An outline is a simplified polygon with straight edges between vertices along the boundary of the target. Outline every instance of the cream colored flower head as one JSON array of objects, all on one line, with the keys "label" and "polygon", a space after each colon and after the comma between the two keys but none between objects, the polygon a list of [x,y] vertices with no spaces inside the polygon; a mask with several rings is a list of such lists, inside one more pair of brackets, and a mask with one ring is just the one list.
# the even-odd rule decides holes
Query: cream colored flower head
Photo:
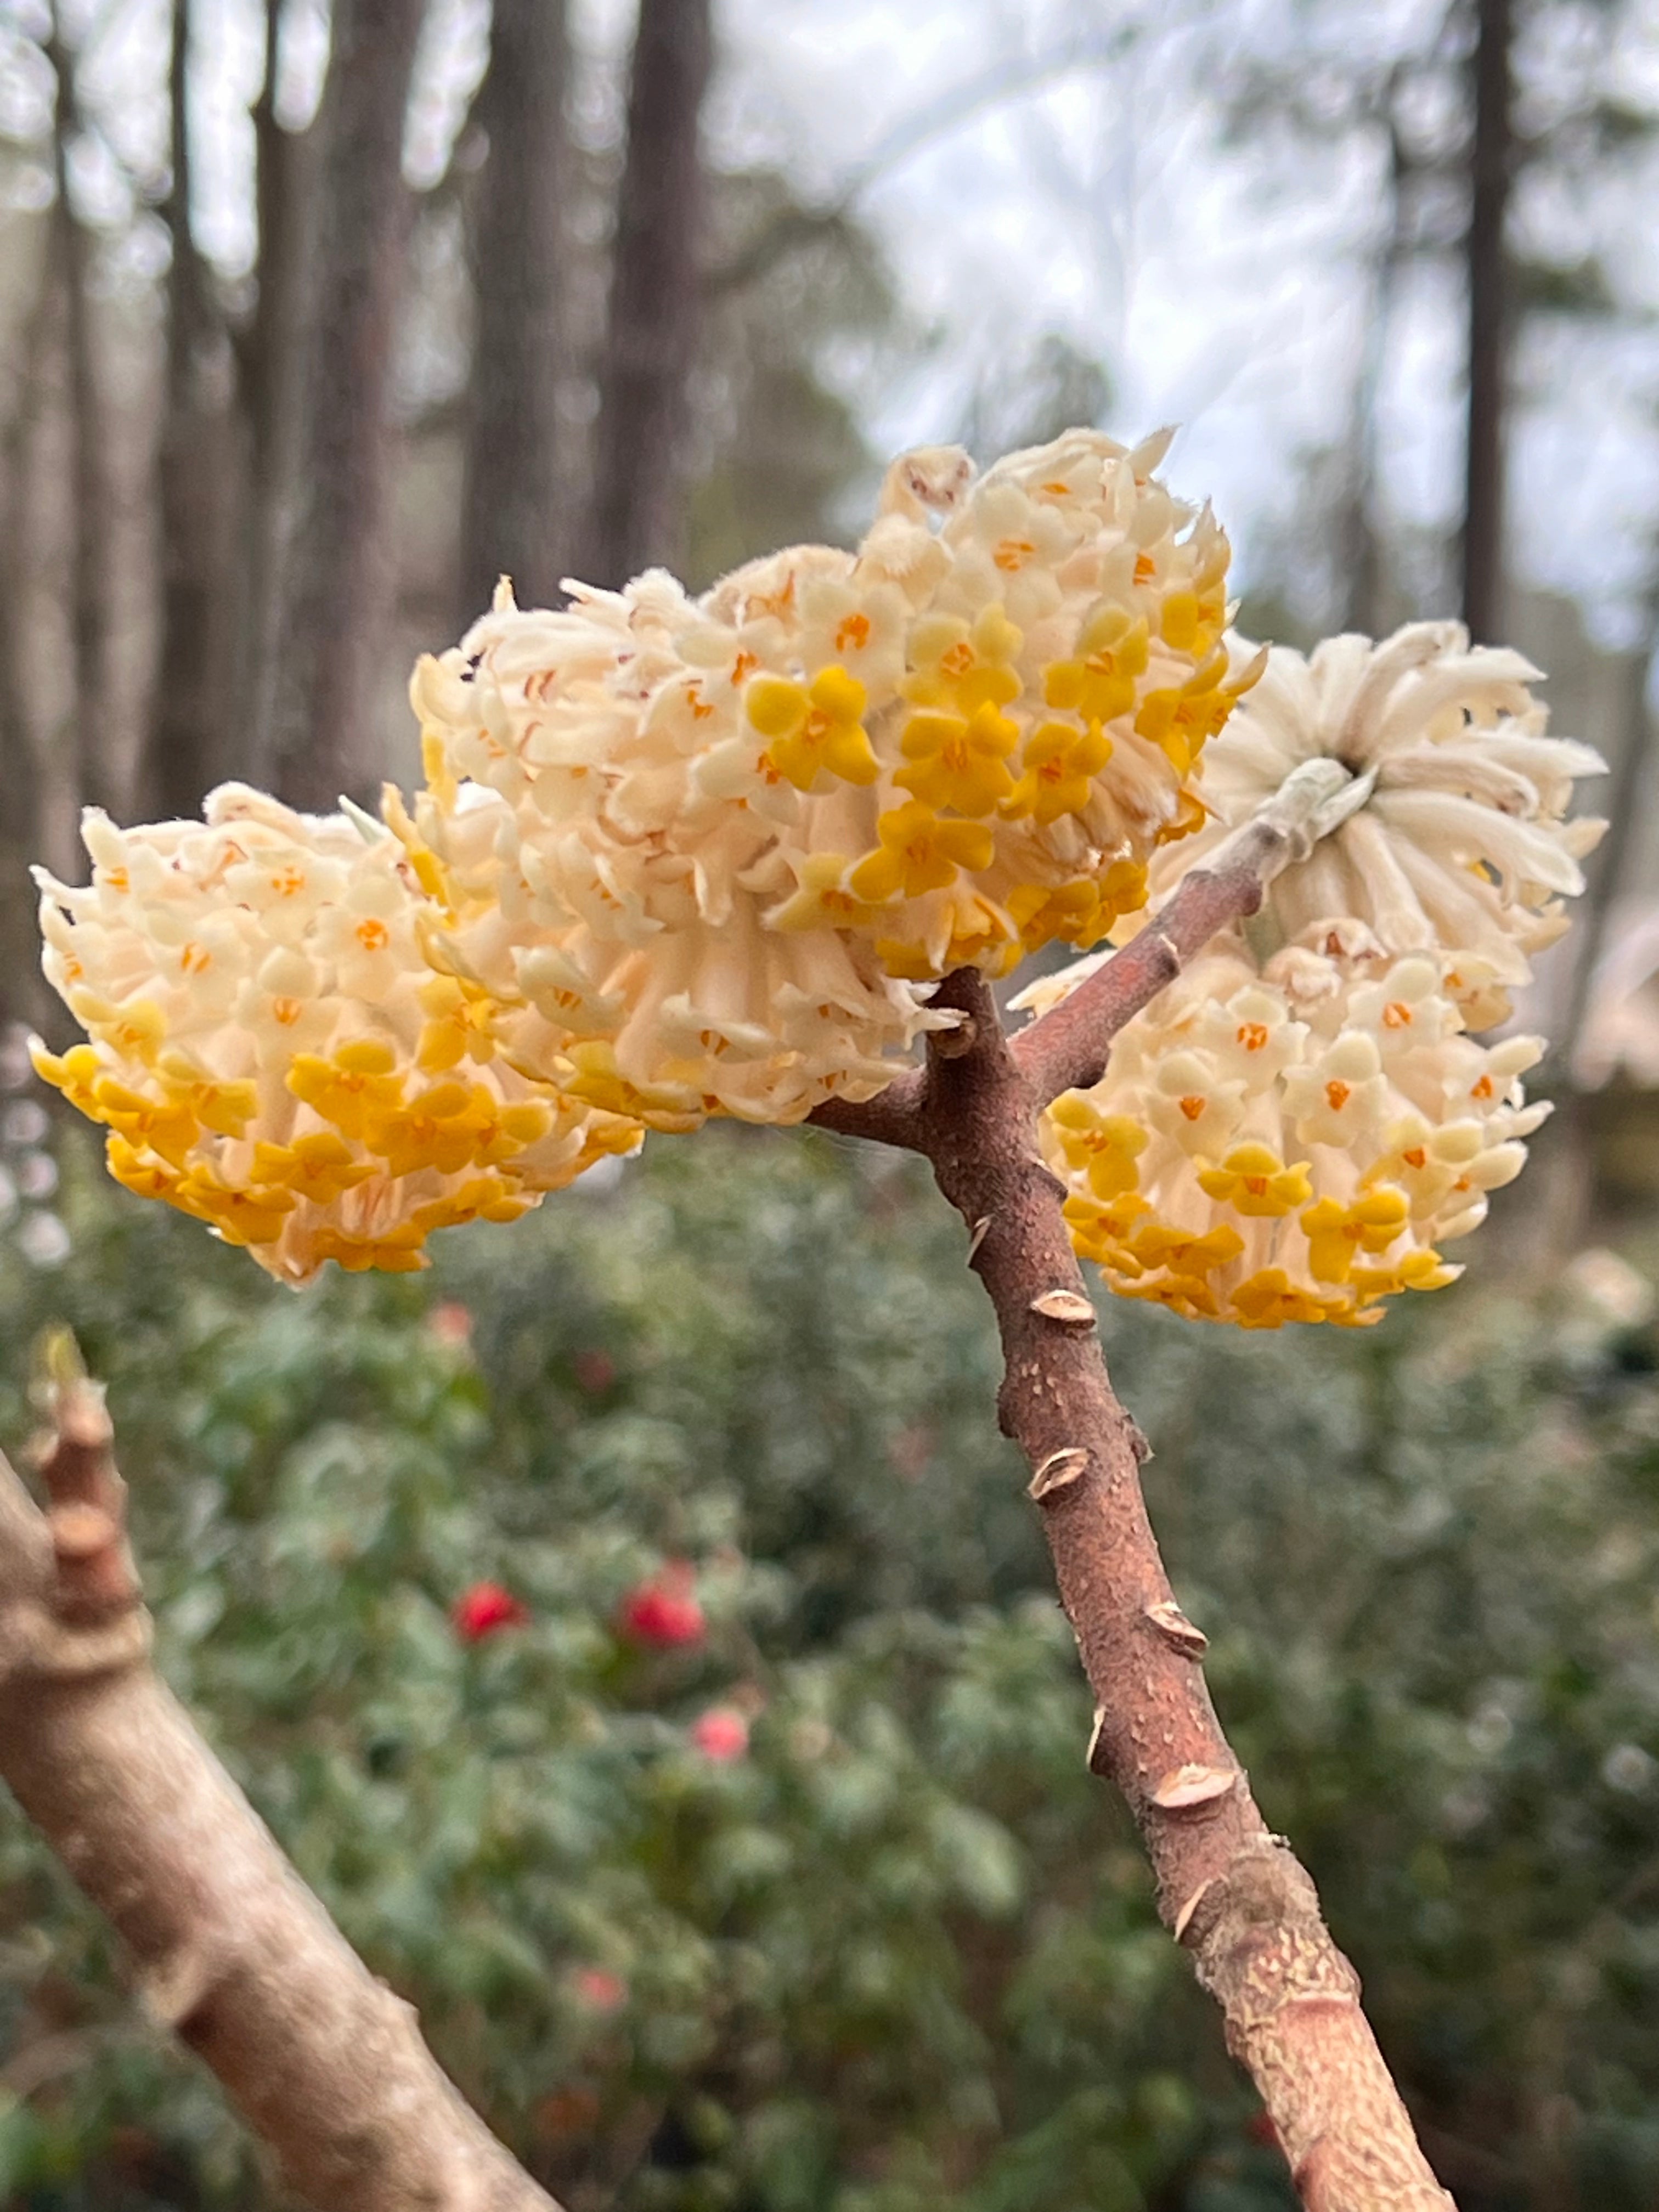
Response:
[{"label": "cream colored flower head", "polygon": [[857,554],[799,546],[749,565],[695,602],[656,571],[614,595],[574,586],[567,612],[518,611],[507,592],[455,651],[421,662],[410,693],[422,728],[427,786],[410,821],[392,811],[430,887],[452,910],[441,957],[494,994],[514,1053],[594,1097],[675,1127],[715,1111],[787,1121],[830,1096],[867,1097],[905,1064],[937,978],[969,963],[997,975],[1054,938],[1086,946],[1144,901],[1149,855],[1203,820],[1192,783],[1201,751],[1249,680],[1223,645],[1227,543],[1211,516],[1177,503],[1152,475],[1167,439],[1131,451],[1089,431],[1003,460],[977,482],[957,448],[924,448],[890,470],[878,519]]},{"label": "cream colored flower head", "polygon": [[473,1218],[512,1219],[605,1154],[634,1148],[640,1131],[520,1076],[495,1054],[480,994],[457,978],[432,971],[421,948],[424,899],[395,839],[343,817],[306,817],[245,787],[230,783],[209,796],[204,823],[163,823],[123,831],[94,809],[84,822],[93,882],[71,890],[40,871],[45,971],[89,1037],[59,1057],[37,1048],[37,1070],[108,1130],[108,1163],[118,1181],[202,1218],[283,1280],[304,1283],[331,1257],[347,1268],[417,1268],[431,1231]]},{"label": "cream colored flower head", "polygon": [[[1043,1156],[1067,1185],[1066,1216],[1078,1251],[1097,1262],[1114,1292],[1163,1304],[1187,1316],[1268,1328],[1289,1320],[1370,1325],[1391,1294],[1443,1287],[1462,1271],[1443,1262],[1439,1247],[1470,1232],[1485,1217],[1487,1193],[1519,1173],[1528,1136],[1549,1109],[1526,1104],[1519,1077],[1541,1054],[1540,1040],[1516,1036],[1486,1048],[1468,1036],[1446,953],[1389,954],[1364,927],[1351,923],[1281,950],[1261,971],[1241,939],[1221,939],[1117,1037],[1103,1080],[1057,1099],[1042,1121]],[[1064,978],[1030,996],[1041,1005],[1065,994]]]},{"label": "cream colored flower head", "polygon": [[1323,920],[1359,919],[1389,951],[1468,954],[1486,979],[1483,999],[1465,1003],[1477,1029],[1504,1018],[1507,990],[1530,979],[1529,957],[1567,927],[1559,900],[1583,889],[1580,863],[1606,825],[1567,816],[1576,781],[1604,767],[1590,747],[1546,734],[1546,711],[1529,690],[1539,672],[1516,652],[1471,646],[1459,623],[1412,623],[1380,643],[1347,635],[1321,644],[1310,657],[1274,646],[1262,676],[1206,756],[1202,795],[1212,818],[1183,848],[1154,863],[1153,890],[1161,895],[1271,795],[1298,763],[1324,755],[1375,781],[1365,805],[1271,885],[1266,907],[1287,942]]}]

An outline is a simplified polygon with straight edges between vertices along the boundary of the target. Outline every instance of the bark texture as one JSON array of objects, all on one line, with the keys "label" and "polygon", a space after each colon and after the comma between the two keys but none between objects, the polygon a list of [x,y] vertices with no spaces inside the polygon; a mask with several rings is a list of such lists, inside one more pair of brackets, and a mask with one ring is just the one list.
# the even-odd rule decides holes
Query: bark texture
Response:
[{"label": "bark texture", "polygon": [[1182,888],[1129,945],[1106,961],[1073,995],[1009,1042],[984,978],[968,969],[945,978],[934,1002],[962,1012],[963,1026],[930,1037],[927,1068],[866,1104],[821,1108],[815,1122],[920,1151],[970,1231],[969,1260],[993,1298],[1005,1357],[999,1421],[1026,1455],[1063,1601],[1097,1704],[1087,1764],[1121,1789],[1139,1826],[1157,1881],[1160,1911],[1221,2008],[1230,2050],[1252,2075],[1309,2212],[1444,2212],[1452,2202],[1434,2177],[1360,2007],[1358,1979],[1325,1929],[1313,1883],[1283,1839],[1269,1833],[1216,1717],[1201,1671],[1206,1638],[1182,1611],[1165,1575],[1138,1477],[1147,1443],[1114,1393],[1062,1210],[1064,1189],[1038,1154],[1036,1116],[1060,1091],[1098,1079],[1113,1036],[1221,928],[1257,908],[1266,881],[1330,820],[1318,782],[1281,798]]},{"label": "bark texture", "polygon": [[1474,58],[1474,125],[1466,258],[1468,315],[1466,491],[1462,552],[1462,616],[1475,642],[1497,643],[1503,593],[1508,292],[1504,233],[1513,165],[1510,56],[1512,40],[1511,0],[1477,0],[1478,37]]},{"label": "bark texture", "polygon": [[411,210],[399,163],[408,96],[425,0],[343,0],[333,15],[333,47],[322,106],[311,309],[307,319],[297,516],[283,558],[269,754],[279,795],[302,808],[330,810],[341,791],[368,781],[374,766],[364,740],[370,682],[385,619],[390,582],[386,526],[390,374]]},{"label": "bark texture", "polygon": [[476,328],[461,525],[460,586],[462,628],[487,608],[498,575],[511,575],[521,605],[551,605],[567,562],[568,520],[560,495],[557,396],[562,356],[562,203],[567,169],[564,115],[569,51],[564,0],[494,0],[489,70],[474,112],[488,139],[488,154],[480,183],[474,254]]},{"label": "bark texture", "polygon": [[617,587],[651,562],[672,562],[677,550],[689,380],[696,346],[704,206],[699,118],[713,57],[709,0],[641,0],[631,69],[626,159],[618,198],[606,338],[601,371],[594,484],[580,572],[587,580]]},{"label": "bark texture", "polygon": [[212,2068],[248,2122],[275,2153],[287,2183],[325,2212],[557,2212],[465,2104],[425,2049],[412,2011],[359,1961],[149,1664],[149,1629],[125,1535],[124,1487],[112,1463],[109,1423],[96,1390],[80,1381],[62,1389],[56,1428],[41,1468],[51,1504],[44,1516],[0,1460],[0,1775],[131,1951],[143,2002]]}]

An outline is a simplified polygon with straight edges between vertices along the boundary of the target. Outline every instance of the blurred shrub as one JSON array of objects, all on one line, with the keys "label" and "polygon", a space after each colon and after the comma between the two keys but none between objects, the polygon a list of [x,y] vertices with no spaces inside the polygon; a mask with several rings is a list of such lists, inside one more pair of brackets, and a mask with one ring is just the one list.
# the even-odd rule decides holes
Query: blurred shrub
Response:
[{"label": "blurred shrub", "polygon": [[[50,1272],[0,1249],[0,1435],[22,1443],[27,1343],[47,1317],[69,1318],[111,1390],[164,1669],[355,1943],[418,2007],[443,2063],[570,2212],[1267,2211],[1292,2199],[1182,1959],[1158,1929],[1129,1824],[1082,1765],[1088,1705],[1012,1455],[994,1427],[994,1335],[956,1223],[903,1162],[735,1130],[659,1146],[610,1188],[571,1193],[514,1229],[453,1237],[434,1276],[283,1292],[190,1224],[112,1191],[77,1145],[63,1148],[70,1260]],[[1180,1595],[1212,1634],[1214,1691],[1265,1805],[1308,1856],[1442,2168],[1467,2209],[1645,2208],[1659,2191],[1656,1553],[1659,1551],[1659,1388],[1651,1337],[1462,1290],[1393,1317],[1376,1334],[1243,1337],[1115,1307],[1106,1322],[1117,1378],[1158,1447],[1148,1482]],[[101,1929],[14,1814],[0,1842],[0,2202],[42,2208],[275,2202],[212,2082],[142,2021]]]}]

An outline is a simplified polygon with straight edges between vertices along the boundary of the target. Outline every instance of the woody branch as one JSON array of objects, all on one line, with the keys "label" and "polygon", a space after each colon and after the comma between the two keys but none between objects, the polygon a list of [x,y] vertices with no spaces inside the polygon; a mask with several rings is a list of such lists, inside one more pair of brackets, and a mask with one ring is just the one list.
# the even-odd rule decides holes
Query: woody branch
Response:
[{"label": "woody branch", "polygon": [[1059,1584],[1097,1705],[1087,1761],[1121,1790],[1139,1826],[1157,1880],[1160,1911],[1223,2011],[1229,2047],[1254,2076],[1309,2212],[1445,2212],[1451,2201],[1433,2177],[1360,2006],[1358,1979],[1325,1929],[1312,1881],[1282,1840],[1270,1834],[1213,1711],[1201,1669],[1206,1639],[1176,1602],[1149,1521],[1138,1474],[1147,1444],[1113,1391],[1062,1211],[1063,1189],[1037,1155],[1036,1115],[1061,1090],[1098,1079],[1113,1036],[1224,927],[1255,911],[1271,877],[1367,795],[1364,786],[1322,763],[1297,775],[1202,872],[1194,872],[1130,945],[1111,957],[1063,1004],[1009,1041],[982,976],[966,969],[945,978],[936,1001],[962,1013],[961,1027],[933,1036],[926,1068],[866,1105],[820,1109],[816,1122],[921,1151],[971,1231],[969,1259],[994,1304],[1005,1357],[1000,1424],[1027,1455]]},{"label": "woody branch", "polygon": [[40,1468],[49,1501],[44,1513],[0,1458],[0,1773],[74,1877],[126,1942],[143,2005],[210,2066],[295,2190],[325,2212],[404,2212],[420,2204],[456,2212],[558,2212],[466,2106],[425,2049],[411,2008],[368,1972],[149,1663],[150,1632],[125,1535],[125,1486],[113,1464],[110,1421],[97,1389],[76,1376],[62,1381]]}]

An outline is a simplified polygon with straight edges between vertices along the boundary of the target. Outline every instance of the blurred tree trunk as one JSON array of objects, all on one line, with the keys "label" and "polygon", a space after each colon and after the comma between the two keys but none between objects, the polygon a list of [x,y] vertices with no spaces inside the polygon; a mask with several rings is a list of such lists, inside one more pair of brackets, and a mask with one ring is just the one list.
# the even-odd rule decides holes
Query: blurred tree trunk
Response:
[{"label": "blurred tree trunk", "polygon": [[264,70],[261,92],[252,112],[254,142],[258,288],[255,312],[238,343],[238,392],[246,453],[246,501],[244,523],[237,718],[245,749],[244,770],[256,782],[270,781],[276,658],[281,641],[283,560],[296,499],[304,330],[305,276],[315,178],[317,130],[293,133],[278,124],[276,112],[283,0],[266,0]]},{"label": "blurred tree trunk", "polygon": [[222,339],[194,235],[190,204],[191,161],[187,93],[191,24],[191,0],[174,0],[170,76],[171,189],[167,212],[171,236],[166,378],[157,462],[161,575],[161,641],[155,697],[137,779],[137,809],[151,817],[193,816],[216,770],[228,713],[225,685],[227,640],[234,606],[228,586],[235,475],[226,398],[212,390],[213,352]]},{"label": "blurred tree trunk", "polygon": [[473,280],[477,308],[459,552],[462,627],[486,607],[499,574],[512,575],[521,605],[551,605],[569,548],[559,483],[556,398],[562,350],[562,201],[567,176],[564,113],[568,52],[565,0],[494,0],[489,65],[475,112],[489,140],[477,219]]},{"label": "blurred tree trunk", "polygon": [[103,755],[110,724],[109,641],[110,585],[105,555],[109,536],[109,498],[106,478],[105,424],[99,385],[90,295],[92,240],[72,211],[69,185],[68,142],[78,126],[71,54],[62,41],[56,15],[46,50],[55,75],[53,247],[64,301],[64,333],[72,434],[72,544],[71,626],[73,641],[74,699],[63,738],[63,770],[79,803],[104,803],[110,795],[109,763]]},{"label": "blurred tree trunk", "polygon": [[1394,87],[1391,82],[1384,103],[1389,140],[1389,191],[1386,234],[1376,246],[1354,398],[1350,489],[1341,519],[1341,550],[1345,579],[1342,616],[1343,628],[1374,636],[1383,628],[1385,573],[1382,543],[1376,509],[1381,474],[1381,398],[1401,272],[1407,255],[1405,187],[1408,163],[1394,112]]},{"label": "blurred tree trunk", "polygon": [[1462,612],[1474,641],[1494,642],[1502,617],[1506,391],[1509,288],[1504,234],[1514,155],[1510,64],[1512,24],[1510,0],[1477,0],[1478,39],[1474,58],[1474,123],[1466,261],[1468,319],[1466,495],[1462,549]]},{"label": "blurred tree trunk", "polygon": [[597,584],[618,586],[650,562],[671,560],[678,549],[689,380],[696,349],[704,189],[699,138],[701,109],[713,59],[709,0],[641,0],[631,70],[627,153],[618,199],[606,337],[602,363],[594,481],[581,573]]},{"label": "blurred tree trunk", "polygon": [[30,458],[42,410],[45,389],[45,358],[53,324],[54,265],[49,252],[40,270],[39,294],[23,329],[15,401],[0,448],[0,789],[5,795],[0,808],[0,1021],[21,1020],[37,1026],[45,1001],[27,866],[45,854],[42,781],[28,700],[23,640],[27,580],[35,543],[30,493]]},{"label": "blurred tree trunk", "polygon": [[361,734],[370,710],[368,686],[387,607],[389,557],[386,530],[389,385],[411,211],[399,164],[408,96],[425,0],[341,0],[334,13],[331,56],[317,125],[320,137],[303,352],[296,511],[292,535],[280,559],[268,750],[270,769],[280,794],[304,808],[327,809],[372,768]]}]

